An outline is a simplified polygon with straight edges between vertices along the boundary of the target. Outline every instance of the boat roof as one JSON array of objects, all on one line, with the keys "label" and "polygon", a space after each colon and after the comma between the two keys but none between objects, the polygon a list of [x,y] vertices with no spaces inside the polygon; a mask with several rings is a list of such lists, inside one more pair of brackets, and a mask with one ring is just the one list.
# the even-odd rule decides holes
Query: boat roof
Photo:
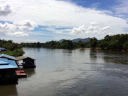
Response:
[{"label": "boat roof", "polygon": [[12,56],[5,54],[1,54],[0,57],[1,59],[2,57],[14,60],[15,60],[17,59],[13,56]]},{"label": "boat roof", "polygon": [[20,56],[15,58],[17,59],[15,60],[22,60],[27,58],[31,58],[31,59],[36,60],[30,57],[26,56]]},{"label": "boat roof", "polygon": [[15,60],[10,60],[6,58],[0,58],[0,69],[14,69],[18,68],[18,66]]}]

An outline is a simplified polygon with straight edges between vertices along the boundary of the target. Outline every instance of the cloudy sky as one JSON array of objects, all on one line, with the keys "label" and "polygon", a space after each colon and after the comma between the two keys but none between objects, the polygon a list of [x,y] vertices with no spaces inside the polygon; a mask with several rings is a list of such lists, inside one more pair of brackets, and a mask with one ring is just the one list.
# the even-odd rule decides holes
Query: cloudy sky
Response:
[{"label": "cloudy sky", "polygon": [[37,41],[43,42],[51,40],[69,39],[78,38],[96,37],[99,39],[103,38],[106,35],[122,34],[122,33],[126,34],[127,33],[128,35],[128,0],[0,0],[0,38],[3,39],[10,39],[15,41],[16,42],[20,42],[24,41],[28,42]]}]

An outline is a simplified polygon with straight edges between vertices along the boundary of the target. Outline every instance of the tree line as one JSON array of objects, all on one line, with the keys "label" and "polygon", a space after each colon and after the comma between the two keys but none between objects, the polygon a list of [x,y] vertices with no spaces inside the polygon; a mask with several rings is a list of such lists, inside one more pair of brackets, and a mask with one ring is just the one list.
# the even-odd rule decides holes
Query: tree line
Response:
[{"label": "tree line", "polygon": [[38,42],[32,43],[21,43],[22,46],[27,47],[37,47],[52,48],[64,49],[68,49],[83,48],[94,48],[92,49],[98,48],[106,50],[124,50],[128,51],[128,34],[118,34],[116,35],[110,36],[108,35],[103,38],[104,39],[98,40],[98,39],[94,37],[95,38],[91,38],[87,41],[89,42],[84,42],[80,41],[76,42],[73,42],[73,40],[65,40],[65,39],[58,41],[51,41],[43,43]]},{"label": "tree line", "polygon": [[65,39],[61,41],[51,41],[44,43],[36,42],[38,43],[34,42],[36,43],[21,43],[22,46],[27,47],[39,47],[37,48],[41,47],[46,48],[61,49],[71,49],[80,48],[84,48],[88,46],[89,48],[89,41],[88,43],[80,42],[82,41],[77,42],[73,42],[70,40],[65,40]]},{"label": "tree line", "polygon": [[90,48],[95,49],[97,48],[105,50],[121,50],[128,51],[128,34],[118,34],[116,35],[110,36],[108,35],[103,38],[104,39],[98,40],[98,39],[94,37],[95,38],[88,38],[88,41],[86,42],[82,42],[84,41],[80,40],[76,42],[75,42],[72,40],[68,40],[64,39],[59,41],[50,41],[43,43],[39,42],[29,43],[20,43],[22,44],[15,43],[11,40],[0,40],[0,47],[2,48],[6,48],[7,50],[8,51],[0,52],[2,55],[2,53],[14,56],[19,56],[24,54],[24,52],[22,48],[25,47],[35,47],[39,48],[41,47],[45,48],[62,49],[68,49],[85,48]]}]

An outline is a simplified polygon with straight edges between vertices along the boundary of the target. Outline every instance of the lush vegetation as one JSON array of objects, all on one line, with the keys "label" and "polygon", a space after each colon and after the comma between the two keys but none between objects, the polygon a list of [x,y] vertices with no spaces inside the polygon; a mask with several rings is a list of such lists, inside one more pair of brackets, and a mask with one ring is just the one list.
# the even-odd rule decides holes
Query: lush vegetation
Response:
[{"label": "lush vegetation", "polygon": [[1,51],[0,53],[2,54],[6,54],[14,56],[19,56],[24,54],[23,49],[22,51],[22,46],[20,44],[12,42],[11,40],[0,40],[0,47],[4,48],[7,50],[5,51]]},{"label": "lush vegetation", "polygon": [[0,40],[0,46],[1,48],[5,48],[8,50],[6,51],[0,51],[1,55],[2,53],[14,56],[19,56],[24,54],[22,47],[22,46],[25,47],[37,47],[52,48],[67,49],[84,48],[93,48],[93,49],[97,48],[107,50],[119,50],[128,51],[128,34],[120,34],[111,36],[108,35],[103,38],[105,39],[99,40],[96,38],[89,38],[87,39],[89,40],[85,41],[80,40],[76,42],[75,40],[75,42],[72,40],[65,40],[65,39],[58,41],[51,41],[44,43],[37,42],[33,43],[22,43],[20,44],[12,42],[14,41],[8,40]]},{"label": "lush vegetation", "polygon": [[124,50],[128,50],[128,34],[117,34],[119,35],[109,36],[110,35],[105,36],[105,38],[104,39],[99,41],[97,45],[99,47],[103,49],[110,49],[115,50],[113,49]]},{"label": "lush vegetation", "polygon": [[83,48],[97,48],[109,50],[123,50],[128,51],[128,34],[120,34],[111,36],[108,35],[103,38],[105,39],[99,40],[96,38],[91,38],[87,41],[89,42],[84,42],[80,41],[76,42],[73,42],[73,40],[63,40],[65,39],[58,41],[51,41],[44,43],[36,42],[38,43],[23,43],[21,44],[25,47],[38,47],[53,48],[68,49]]},{"label": "lush vegetation", "polygon": [[38,43],[22,43],[22,46],[27,47],[38,47],[51,48],[65,49],[69,49],[82,48],[89,47],[89,42],[85,43],[85,42],[78,41],[80,42],[73,42],[70,40],[63,40],[61,41],[51,41],[44,43],[36,42]]}]

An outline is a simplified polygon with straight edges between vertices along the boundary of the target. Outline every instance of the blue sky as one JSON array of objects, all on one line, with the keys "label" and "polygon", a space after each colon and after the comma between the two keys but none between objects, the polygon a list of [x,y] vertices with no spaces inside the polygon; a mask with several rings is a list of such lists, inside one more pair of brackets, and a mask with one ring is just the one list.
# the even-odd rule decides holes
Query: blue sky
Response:
[{"label": "blue sky", "polygon": [[105,35],[124,34],[128,34],[128,4],[128,0],[0,0],[0,33],[1,39],[11,39],[15,41],[16,42],[34,42],[38,41],[43,42],[51,40],[69,39],[78,38],[97,37],[98,39],[102,39]]},{"label": "blue sky", "polygon": [[[64,0],[62,1],[66,1],[77,5],[80,6],[87,8],[93,8],[98,10],[102,10],[100,11],[104,10],[112,12],[111,16],[112,15],[117,16],[124,18],[128,18],[128,12],[126,10],[128,10],[126,6],[127,6],[128,2],[128,0]],[[116,14],[118,13],[117,11],[123,11],[121,12],[119,12],[120,13],[122,14]],[[118,8],[120,9],[122,10],[118,10]],[[124,11],[123,13],[124,9],[125,11],[125,13]],[[117,7],[117,10],[116,9]],[[121,15],[123,16],[120,16]]]},{"label": "blue sky", "polygon": [[107,9],[111,10],[112,8],[112,6],[114,6],[118,4],[119,4],[118,0],[63,0],[66,1],[79,5],[77,6],[81,6],[90,8],[94,8],[102,10],[109,10]]}]

